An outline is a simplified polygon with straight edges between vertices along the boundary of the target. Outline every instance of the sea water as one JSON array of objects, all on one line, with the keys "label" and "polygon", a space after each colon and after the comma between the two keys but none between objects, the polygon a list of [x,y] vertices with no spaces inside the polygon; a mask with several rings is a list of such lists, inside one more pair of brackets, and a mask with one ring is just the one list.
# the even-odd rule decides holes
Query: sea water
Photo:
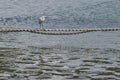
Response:
[{"label": "sea water", "polygon": [[[23,32],[0,33],[0,80],[119,80],[120,78],[120,31],[110,31],[108,32],[91,32],[82,34],[72,35],[45,35],[33,33]],[[103,28],[120,27],[120,0],[63,0],[0,0],[0,27],[6,27],[29,28],[39,28],[38,20],[40,16],[47,16],[46,20],[44,23],[44,28],[54,28],[52,29],[59,28],[66,29],[89,28]]]}]

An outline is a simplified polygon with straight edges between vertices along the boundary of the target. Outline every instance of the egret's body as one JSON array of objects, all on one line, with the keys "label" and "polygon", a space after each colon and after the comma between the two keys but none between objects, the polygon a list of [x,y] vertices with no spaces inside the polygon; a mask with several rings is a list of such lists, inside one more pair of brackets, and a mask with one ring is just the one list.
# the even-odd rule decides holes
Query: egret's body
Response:
[{"label": "egret's body", "polygon": [[39,23],[42,30],[43,28],[43,24],[45,20],[46,16],[43,16],[39,18]]}]

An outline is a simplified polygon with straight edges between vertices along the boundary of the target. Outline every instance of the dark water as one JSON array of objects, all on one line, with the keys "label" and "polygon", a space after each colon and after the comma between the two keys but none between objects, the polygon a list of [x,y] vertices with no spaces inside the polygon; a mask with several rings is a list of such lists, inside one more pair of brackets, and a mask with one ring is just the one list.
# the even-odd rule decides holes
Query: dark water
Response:
[{"label": "dark water", "polygon": [[[0,33],[0,80],[120,80],[120,31],[111,31],[109,32],[93,32],[76,35],[61,35],[57,36],[53,35],[44,35],[32,33],[27,33],[23,32],[19,33],[15,32],[9,33]],[[38,28],[38,18],[43,15],[48,16],[44,25],[44,27],[49,28],[85,28],[92,27],[90,28],[101,27],[120,27],[120,0],[64,0],[0,0],[0,27],[13,27]]]}]

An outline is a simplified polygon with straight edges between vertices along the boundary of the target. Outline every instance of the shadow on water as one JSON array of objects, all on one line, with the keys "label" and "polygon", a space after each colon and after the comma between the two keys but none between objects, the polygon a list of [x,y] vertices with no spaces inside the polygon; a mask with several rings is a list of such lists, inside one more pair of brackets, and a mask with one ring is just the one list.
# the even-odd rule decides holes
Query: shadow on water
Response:
[{"label": "shadow on water", "polygon": [[119,68],[120,62],[119,64],[120,60],[120,50],[116,49],[108,48],[110,49],[91,48],[76,48],[78,49],[68,48],[61,49],[57,48],[48,48],[44,47],[40,48],[40,47],[29,46],[28,48],[5,48],[1,47],[0,50],[0,79],[3,80],[30,80],[28,79],[33,80],[57,80],[55,79],[62,80],[88,80],[86,79],[91,80],[119,80],[120,66]]}]

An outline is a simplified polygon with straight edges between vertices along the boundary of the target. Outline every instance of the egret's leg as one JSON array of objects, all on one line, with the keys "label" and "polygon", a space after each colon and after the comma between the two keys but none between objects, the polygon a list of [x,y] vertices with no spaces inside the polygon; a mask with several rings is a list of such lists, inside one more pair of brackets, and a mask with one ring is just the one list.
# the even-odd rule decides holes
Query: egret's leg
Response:
[{"label": "egret's leg", "polygon": [[40,28],[44,30],[44,23],[42,23],[42,28]]},{"label": "egret's leg", "polygon": [[43,28],[43,22],[42,24],[42,30]]},{"label": "egret's leg", "polygon": [[41,25],[40,29],[42,29],[42,22]]},{"label": "egret's leg", "polygon": [[41,29],[45,29],[43,27],[43,22],[41,25]]},{"label": "egret's leg", "polygon": [[42,22],[40,25],[40,29],[42,29]]}]

